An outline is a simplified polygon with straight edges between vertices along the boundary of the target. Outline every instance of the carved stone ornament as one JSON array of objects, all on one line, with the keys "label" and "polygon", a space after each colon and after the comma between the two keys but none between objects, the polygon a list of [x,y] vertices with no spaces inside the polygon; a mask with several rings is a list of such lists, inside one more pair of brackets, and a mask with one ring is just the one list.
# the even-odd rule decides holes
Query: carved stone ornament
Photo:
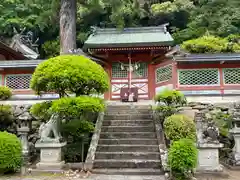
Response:
[{"label": "carved stone ornament", "polygon": [[207,127],[203,132],[203,140],[207,143],[219,143],[219,134],[220,136],[219,129],[214,125],[216,124],[212,121],[210,121],[207,123]]}]

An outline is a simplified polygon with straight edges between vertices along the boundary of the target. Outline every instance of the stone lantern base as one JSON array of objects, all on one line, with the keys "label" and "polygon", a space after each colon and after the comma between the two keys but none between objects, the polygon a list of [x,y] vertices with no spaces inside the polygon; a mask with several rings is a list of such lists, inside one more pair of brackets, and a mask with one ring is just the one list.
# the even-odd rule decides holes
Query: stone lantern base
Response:
[{"label": "stone lantern base", "polygon": [[223,167],[222,166],[219,162],[219,148],[222,148],[223,146],[223,144],[215,144],[206,143],[202,144],[199,144],[198,147],[199,152],[198,153],[198,164],[197,171],[214,172],[221,172],[223,171]]},{"label": "stone lantern base", "polygon": [[36,148],[40,148],[40,162],[37,164],[36,165],[37,169],[44,170],[60,170],[64,167],[65,163],[66,162],[62,161],[62,149],[66,144],[66,142],[61,143],[57,143],[53,142],[54,143],[48,142],[50,143],[42,142],[37,142],[35,145]]}]

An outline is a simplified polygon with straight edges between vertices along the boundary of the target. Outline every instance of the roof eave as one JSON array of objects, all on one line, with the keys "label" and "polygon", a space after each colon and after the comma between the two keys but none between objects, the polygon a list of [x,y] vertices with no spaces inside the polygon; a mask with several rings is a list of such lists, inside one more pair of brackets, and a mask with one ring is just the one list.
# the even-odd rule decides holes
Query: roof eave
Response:
[{"label": "roof eave", "polygon": [[104,48],[122,48],[139,47],[146,47],[163,46],[173,46],[174,44],[174,42],[172,41],[167,41],[163,42],[156,42],[140,43],[142,42],[138,43],[124,43],[112,44],[114,43],[108,44],[99,44],[101,43],[97,44],[89,43],[86,42],[84,45],[83,49],[87,49]]}]

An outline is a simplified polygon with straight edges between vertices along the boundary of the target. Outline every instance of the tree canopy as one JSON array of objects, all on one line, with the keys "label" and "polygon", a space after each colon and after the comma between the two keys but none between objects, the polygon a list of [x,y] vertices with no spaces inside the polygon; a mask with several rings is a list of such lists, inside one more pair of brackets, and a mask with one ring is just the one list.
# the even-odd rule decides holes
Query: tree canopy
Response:
[{"label": "tree canopy", "polygon": [[[159,25],[167,22],[170,24],[169,31],[173,34],[176,44],[181,44],[185,41],[200,38],[208,33],[212,36],[221,38],[225,38],[231,35],[236,35],[240,34],[240,0],[234,0],[162,0],[156,1],[160,3],[151,4],[147,3],[140,5],[138,0],[77,0],[77,46],[81,47],[83,43],[91,32],[91,26],[110,27],[116,27],[120,28],[132,26],[140,26]],[[12,36],[15,28],[19,31],[24,28],[33,31],[35,35],[40,37],[40,50],[42,58],[50,57],[59,53],[59,8],[60,0],[53,1],[47,0],[2,0],[0,7],[0,36],[6,39]]]}]

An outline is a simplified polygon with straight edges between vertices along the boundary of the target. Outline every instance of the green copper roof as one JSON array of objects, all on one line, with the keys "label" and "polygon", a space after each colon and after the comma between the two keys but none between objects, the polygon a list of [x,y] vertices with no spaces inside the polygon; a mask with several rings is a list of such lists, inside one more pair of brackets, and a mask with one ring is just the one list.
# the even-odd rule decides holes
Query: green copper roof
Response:
[{"label": "green copper roof", "polygon": [[89,48],[102,48],[113,47],[111,48],[118,47],[134,47],[155,46],[169,46],[173,45],[173,39],[169,32],[167,31],[166,26],[167,25],[160,25],[162,26],[148,27],[126,28],[121,30],[112,28],[107,28],[103,29],[99,28],[94,28],[93,32],[88,38],[85,42],[84,47],[84,49]]}]

